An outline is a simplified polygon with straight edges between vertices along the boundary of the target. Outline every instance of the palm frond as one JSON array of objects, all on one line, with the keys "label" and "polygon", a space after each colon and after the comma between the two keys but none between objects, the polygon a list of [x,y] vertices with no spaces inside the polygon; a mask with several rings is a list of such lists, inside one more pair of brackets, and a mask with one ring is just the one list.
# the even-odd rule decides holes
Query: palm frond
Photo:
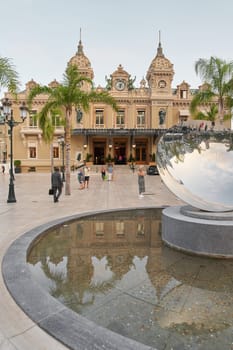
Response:
[{"label": "palm frond", "polygon": [[198,111],[193,115],[194,119],[198,120],[215,121],[218,114],[218,107],[214,104],[215,105],[211,105],[210,109],[205,112],[205,113],[201,111]]},{"label": "palm frond", "polygon": [[32,102],[36,96],[43,94],[47,94],[47,95],[51,94],[53,89],[49,88],[51,87],[46,86],[42,86],[38,85],[31,89],[27,98],[27,102],[29,106],[30,107],[32,103]]},{"label": "palm frond", "polygon": [[103,92],[99,92],[91,91],[89,94],[89,98],[91,102],[103,102],[107,103],[107,104],[112,106],[112,107],[116,112],[118,109],[118,107],[115,98],[110,95],[109,94],[109,93],[105,91]]},{"label": "palm frond", "polygon": [[3,87],[7,87],[10,92],[15,93],[18,89],[20,85],[19,76],[16,70],[15,71],[15,66],[14,66],[9,58],[4,57],[0,57],[0,86]]},{"label": "palm frond", "polygon": [[208,89],[201,91],[196,94],[193,98],[190,104],[190,111],[192,115],[196,114],[198,106],[205,104],[211,101],[215,95],[211,90],[212,89]]},{"label": "palm frond", "polygon": [[194,119],[197,120],[208,120],[208,119],[207,115],[202,112],[198,112],[194,115]]},{"label": "palm frond", "polygon": [[71,89],[76,89],[77,87],[81,88],[82,86],[83,81],[85,81],[89,83],[93,88],[93,83],[91,79],[87,77],[83,76],[81,76],[76,65],[68,65],[68,66],[64,74],[63,75],[63,85],[68,87]]},{"label": "palm frond", "polygon": [[43,137],[45,141],[49,143],[52,140],[54,131],[54,127],[52,123],[52,119],[50,118],[48,118],[48,112],[44,109],[42,109],[36,116],[39,122],[39,127],[42,129],[43,133]]}]

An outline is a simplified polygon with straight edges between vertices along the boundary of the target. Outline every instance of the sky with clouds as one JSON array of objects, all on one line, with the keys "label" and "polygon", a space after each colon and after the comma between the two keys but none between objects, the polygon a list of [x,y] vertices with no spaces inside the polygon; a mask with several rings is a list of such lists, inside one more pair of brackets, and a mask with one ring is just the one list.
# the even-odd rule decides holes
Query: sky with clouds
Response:
[{"label": "sky with clouds", "polygon": [[106,86],[105,77],[113,73],[120,63],[133,79],[136,75],[135,87],[139,86],[140,80],[145,77],[150,64],[156,54],[159,40],[159,31],[161,31],[161,42],[165,56],[173,63],[175,74],[172,84],[174,88],[184,80],[190,84],[191,88],[197,88],[202,82],[195,72],[194,65],[199,58],[208,58],[216,56],[227,61],[233,60],[233,51],[232,47],[233,27],[232,15],[233,11],[233,0],[224,0],[216,2],[212,0],[169,0],[165,1],[151,0],[140,1],[136,0],[39,0],[10,0],[1,2],[0,56],[11,58],[20,77],[23,89],[26,82],[32,79],[41,84],[47,84],[56,79],[61,82],[68,60],[75,55],[80,37],[80,28],[82,28],[82,41],[84,48],[84,52],[90,61],[95,75],[94,79],[95,85]]}]

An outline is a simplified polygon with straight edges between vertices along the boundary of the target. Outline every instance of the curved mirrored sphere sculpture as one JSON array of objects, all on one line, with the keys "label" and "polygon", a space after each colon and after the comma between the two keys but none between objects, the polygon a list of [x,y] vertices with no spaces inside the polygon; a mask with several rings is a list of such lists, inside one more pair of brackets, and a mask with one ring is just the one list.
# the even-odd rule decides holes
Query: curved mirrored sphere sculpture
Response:
[{"label": "curved mirrored sphere sculpture", "polygon": [[177,196],[185,202],[201,210],[217,212],[233,210],[233,133],[230,131],[198,131],[185,128],[174,128],[162,136],[158,144],[156,157],[158,169],[161,177],[166,186]]}]

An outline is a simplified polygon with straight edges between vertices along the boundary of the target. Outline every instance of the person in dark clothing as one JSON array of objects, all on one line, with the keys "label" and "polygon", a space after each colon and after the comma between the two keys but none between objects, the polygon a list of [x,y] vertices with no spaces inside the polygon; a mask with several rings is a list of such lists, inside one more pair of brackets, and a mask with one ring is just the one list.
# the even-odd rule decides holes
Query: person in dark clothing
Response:
[{"label": "person in dark clothing", "polygon": [[54,170],[54,171],[51,176],[51,183],[53,191],[53,196],[54,202],[58,202],[60,200],[58,200],[62,192],[63,183],[62,180],[61,173],[59,172],[59,168],[55,167]]},{"label": "person in dark clothing", "polygon": [[83,172],[83,171],[84,170],[80,169],[77,176],[80,186],[79,190],[80,188],[80,190],[84,189],[85,178]]},{"label": "person in dark clothing", "polygon": [[102,180],[105,180],[106,172],[106,170],[104,166],[102,166],[101,170],[101,174]]}]

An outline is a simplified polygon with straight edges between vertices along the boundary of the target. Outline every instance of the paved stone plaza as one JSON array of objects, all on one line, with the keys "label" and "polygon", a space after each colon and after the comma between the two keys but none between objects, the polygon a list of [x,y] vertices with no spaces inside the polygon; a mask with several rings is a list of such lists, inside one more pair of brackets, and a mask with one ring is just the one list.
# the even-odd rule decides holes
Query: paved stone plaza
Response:
[{"label": "paved stone plaza", "polygon": [[[7,203],[9,183],[9,176],[6,174],[0,176],[0,183],[1,193],[0,202],[1,224],[0,245],[1,263],[7,249],[15,239],[34,227],[51,220],[89,211],[110,209],[177,205],[181,205],[183,203],[167,190],[161,181],[159,176],[146,176],[146,194],[143,199],[138,197],[138,193],[137,174],[132,172],[128,167],[117,167],[115,171],[113,182],[102,181],[99,169],[93,168],[91,173],[89,189],[80,191],[75,172],[71,178],[71,196],[62,195],[59,203],[53,203],[52,196],[48,196],[48,190],[50,186],[50,174],[41,174],[37,173],[19,174],[15,174],[15,191],[17,203]],[[16,304],[8,292],[6,288],[1,274],[0,286],[1,292],[0,337],[0,350],[32,350],[58,350],[66,348],[38,327],[25,314]]]}]

